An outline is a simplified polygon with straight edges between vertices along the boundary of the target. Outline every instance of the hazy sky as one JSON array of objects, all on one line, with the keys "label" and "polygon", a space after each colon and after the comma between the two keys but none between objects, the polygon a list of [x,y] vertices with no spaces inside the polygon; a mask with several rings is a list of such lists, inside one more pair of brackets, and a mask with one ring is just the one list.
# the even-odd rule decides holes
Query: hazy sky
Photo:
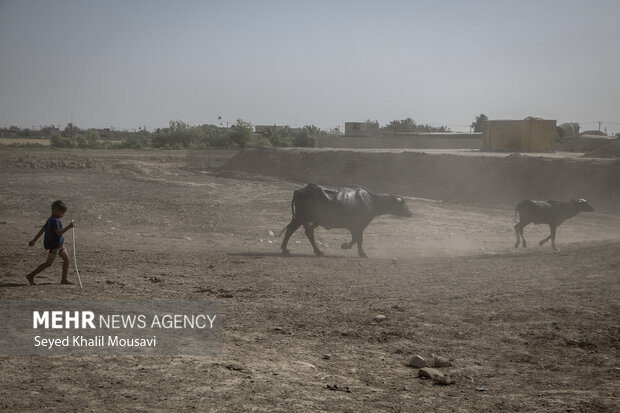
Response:
[{"label": "hazy sky", "polygon": [[582,129],[598,129],[597,121],[604,121],[609,130],[620,131],[620,0],[456,1],[293,1],[132,1],[0,0],[0,126],[64,125],[72,120],[79,127],[154,128],[167,126],[169,120],[181,120],[191,124],[233,122],[239,118],[257,124],[317,125],[325,130],[352,121],[376,120],[383,124],[410,117],[419,122],[466,131],[476,116],[483,112],[492,119],[520,119],[531,116],[582,123]]}]

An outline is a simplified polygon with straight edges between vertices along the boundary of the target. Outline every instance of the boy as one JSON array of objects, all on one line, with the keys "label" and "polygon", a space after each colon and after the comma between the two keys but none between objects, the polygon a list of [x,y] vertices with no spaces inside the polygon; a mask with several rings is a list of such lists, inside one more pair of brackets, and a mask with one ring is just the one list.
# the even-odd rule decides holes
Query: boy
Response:
[{"label": "boy", "polygon": [[63,245],[64,243],[64,237],[62,236],[65,232],[74,227],[74,223],[72,223],[64,229],[60,220],[64,215],[67,209],[65,205],[62,201],[58,200],[52,203],[52,215],[35,237],[35,238],[28,243],[31,248],[43,233],[45,234],[44,241],[44,247],[48,252],[48,256],[46,262],[40,265],[26,277],[31,285],[35,285],[34,281],[34,277],[39,273],[52,265],[57,254],[64,260],[61,282],[61,284],[74,284],[68,280],[67,275],[70,261],[69,256]]}]

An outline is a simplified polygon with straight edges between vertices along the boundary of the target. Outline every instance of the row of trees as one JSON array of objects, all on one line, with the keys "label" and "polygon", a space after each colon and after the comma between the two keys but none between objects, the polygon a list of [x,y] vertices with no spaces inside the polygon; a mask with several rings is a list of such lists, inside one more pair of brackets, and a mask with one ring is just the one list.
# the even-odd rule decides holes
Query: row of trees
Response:
[{"label": "row of trees", "polygon": [[54,126],[45,126],[38,129],[22,128],[15,126],[11,126],[7,128],[0,128],[0,138],[27,139],[31,140],[26,144],[23,144],[18,141],[18,145],[27,146],[44,146],[36,143],[36,139],[49,140],[52,146],[57,147],[104,148],[144,147],[148,142],[149,137],[147,132],[143,130],[131,132],[127,131],[116,131],[109,129],[81,129],[72,123],[68,123],[64,129]]},{"label": "row of trees", "polygon": [[409,117],[403,120],[394,120],[382,128],[380,128],[389,133],[434,133],[432,132],[446,133],[453,132],[450,128],[446,126],[435,127],[428,124],[417,124],[416,121]]},{"label": "row of trees", "polygon": [[[143,127],[136,131],[117,131],[110,129],[82,129],[70,122],[64,129],[53,126],[46,126],[37,130],[28,128],[22,129],[15,126],[0,129],[0,137],[40,139],[49,139],[53,147],[106,148],[132,148],[136,149],[149,147],[178,149],[185,148],[232,147],[312,147],[316,145],[317,137],[330,135],[313,125],[296,128],[290,128],[286,126],[265,126],[254,132],[253,125],[240,119],[228,129],[208,124],[194,126],[178,120],[169,122],[169,126],[150,132]],[[434,127],[428,124],[418,124],[411,117],[401,120],[394,120],[380,129],[377,121],[377,130],[390,133],[408,133],[453,132],[446,126]],[[482,125],[488,118],[482,114],[470,125],[476,133],[482,131]],[[334,133],[339,135],[339,129]]]},{"label": "row of trees", "polygon": [[171,148],[175,149],[188,148],[231,147],[282,147],[299,146],[310,147],[315,146],[317,137],[328,134],[313,125],[295,129],[284,127],[268,127],[261,129],[261,133],[253,133],[253,125],[240,119],[229,128],[223,128],[208,124],[193,126],[181,121],[170,121],[168,128],[159,128],[152,133],[142,128],[137,131],[116,131],[109,129],[90,129],[84,130],[70,123],[62,130],[54,126],[47,126],[35,131],[31,129],[21,129],[15,126],[0,129],[0,137],[14,138],[49,139],[52,146],[66,148],[76,147],[81,148]]},{"label": "row of trees", "polygon": [[[432,126],[429,124],[419,124],[409,116],[408,118],[401,120],[394,120],[382,127],[379,127],[379,123],[376,121],[367,120],[366,123],[375,123],[377,131],[391,133],[449,133],[454,131],[447,126]],[[482,132],[484,122],[488,120],[488,116],[481,114],[475,118],[474,122],[470,125],[474,132]]]},{"label": "row of trees", "polygon": [[151,145],[157,148],[168,147],[179,148],[236,147],[311,147],[315,146],[317,137],[326,134],[314,125],[296,129],[285,127],[262,127],[260,132],[254,133],[253,125],[240,119],[229,128],[224,129],[211,125],[192,126],[180,121],[171,121],[168,128],[158,130],[152,135]]}]

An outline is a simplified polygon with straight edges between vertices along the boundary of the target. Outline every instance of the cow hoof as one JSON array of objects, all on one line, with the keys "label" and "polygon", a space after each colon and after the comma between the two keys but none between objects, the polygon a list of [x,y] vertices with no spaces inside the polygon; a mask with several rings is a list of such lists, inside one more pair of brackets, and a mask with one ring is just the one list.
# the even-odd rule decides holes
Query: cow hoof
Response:
[{"label": "cow hoof", "polygon": [[367,258],[367,255],[363,252],[358,254],[360,258]]},{"label": "cow hoof", "polygon": [[316,256],[324,256],[324,253],[322,251],[318,250],[316,250],[315,253]]},{"label": "cow hoof", "polygon": [[522,246],[524,247],[522,248],[527,248],[527,243],[525,242],[523,242]]},{"label": "cow hoof", "polygon": [[341,249],[350,249],[352,248],[352,244],[346,243],[346,242],[341,244]]},{"label": "cow hoof", "polygon": [[287,249],[283,249],[282,251],[282,255],[285,256],[290,256],[290,252]]},{"label": "cow hoof", "polygon": [[515,248],[518,248],[519,247],[519,243],[518,241],[515,245]]}]

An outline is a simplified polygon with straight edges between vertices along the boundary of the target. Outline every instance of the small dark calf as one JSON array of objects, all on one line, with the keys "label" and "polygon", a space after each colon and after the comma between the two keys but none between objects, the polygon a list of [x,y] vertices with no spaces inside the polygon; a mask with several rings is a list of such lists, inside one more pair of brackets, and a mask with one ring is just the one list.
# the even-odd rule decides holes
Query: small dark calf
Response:
[{"label": "small dark calf", "polygon": [[576,215],[580,212],[590,212],[594,210],[586,200],[582,199],[577,201],[573,200],[568,202],[551,200],[547,201],[530,200],[526,200],[518,204],[515,211],[515,222],[517,213],[519,214],[519,221],[514,227],[517,240],[514,248],[518,248],[521,242],[524,248],[528,247],[523,232],[524,227],[531,223],[538,224],[548,224],[550,228],[550,235],[539,242],[541,246],[551,239],[552,248],[557,251],[560,251],[555,244],[556,228],[567,219]]}]

